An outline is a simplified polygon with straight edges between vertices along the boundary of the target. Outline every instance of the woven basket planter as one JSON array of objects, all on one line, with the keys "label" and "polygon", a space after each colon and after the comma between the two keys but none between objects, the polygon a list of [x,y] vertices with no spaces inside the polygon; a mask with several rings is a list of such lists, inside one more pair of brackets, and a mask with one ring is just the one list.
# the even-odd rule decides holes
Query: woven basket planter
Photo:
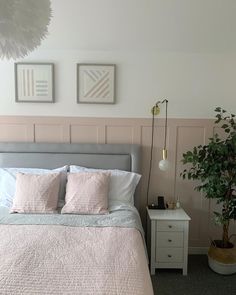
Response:
[{"label": "woven basket planter", "polygon": [[234,248],[232,243],[232,248],[221,248],[214,246],[216,245],[211,245],[208,252],[208,259],[209,267],[214,271],[219,274],[228,275],[236,273],[236,248]]}]

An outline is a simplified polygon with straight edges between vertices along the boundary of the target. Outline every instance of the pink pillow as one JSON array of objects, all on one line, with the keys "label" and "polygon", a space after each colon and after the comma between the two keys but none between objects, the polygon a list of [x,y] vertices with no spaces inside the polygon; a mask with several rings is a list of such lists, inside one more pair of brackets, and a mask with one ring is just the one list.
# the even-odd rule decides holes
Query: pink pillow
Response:
[{"label": "pink pillow", "polygon": [[66,189],[65,204],[62,209],[61,213],[69,213],[92,214],[103,214],[108,212],[108,194],[110,177],[110,173],[83,172],[85,173],[68,173],[68,179]]},{"label": "pink pillow", "polygon": [[16,188],[15,195],[13,201],[13,205],[10,212],[13,213],[55,213],[56,211],[58,199],[60,184],[60,173],[49,173],[40,175],[38,174],[32,174],[16,173]]}]

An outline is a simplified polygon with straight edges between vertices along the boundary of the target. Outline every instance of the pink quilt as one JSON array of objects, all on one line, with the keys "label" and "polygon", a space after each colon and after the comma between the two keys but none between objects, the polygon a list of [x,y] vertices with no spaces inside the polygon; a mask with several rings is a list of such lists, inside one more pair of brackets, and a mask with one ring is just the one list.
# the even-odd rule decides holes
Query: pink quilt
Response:
[{"label": "pink quilt", "polygon": [[146,295],[153,294],[153,291],[142,239],[140,232],[133,228],[105,227],[74,227],[58,225],[0,225],[0,295],[11,294],[52,294],[91,294],[95,295],[105,294]]}]

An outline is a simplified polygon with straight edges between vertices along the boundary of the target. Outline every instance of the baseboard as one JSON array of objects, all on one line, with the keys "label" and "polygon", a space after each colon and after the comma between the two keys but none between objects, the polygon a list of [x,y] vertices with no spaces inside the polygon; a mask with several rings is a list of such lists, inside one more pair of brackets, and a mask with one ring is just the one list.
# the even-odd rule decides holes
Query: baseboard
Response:
[{"label": "baseboard", "polygon": [[189,247],[188,252],[188,254],[192,254],[196,255],[207,254],[208,250],[208,247]]}]

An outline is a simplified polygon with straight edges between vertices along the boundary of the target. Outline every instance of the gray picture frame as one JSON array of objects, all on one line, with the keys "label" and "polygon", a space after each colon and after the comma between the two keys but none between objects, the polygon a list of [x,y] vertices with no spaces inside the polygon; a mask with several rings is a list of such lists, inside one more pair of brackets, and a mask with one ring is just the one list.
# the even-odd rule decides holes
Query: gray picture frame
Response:
[{"label": "gray picture frame", "polygon": [[76,68],[77,66],[77,103],[82,104],[115,104],[116,98],[115,96],[116,92],[116,65],[114,64],[77,63]]},{"label": "gray picture frame", "polygon": [[30,62],[24,63],[25,62],[14,63],[15,81],[15,102],[19,103],[20,102],[27,103],[25,102],[32,103],[55,103],[54,75],[54,63],[35,63]]}]

